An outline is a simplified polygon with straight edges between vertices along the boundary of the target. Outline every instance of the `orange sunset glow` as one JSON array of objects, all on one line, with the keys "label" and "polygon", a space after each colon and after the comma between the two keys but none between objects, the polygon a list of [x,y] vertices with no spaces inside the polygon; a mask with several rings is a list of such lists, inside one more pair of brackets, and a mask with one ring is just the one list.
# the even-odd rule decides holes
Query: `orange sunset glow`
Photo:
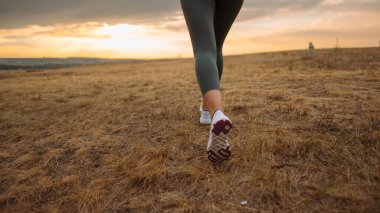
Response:
[{"label": "orange sunset glow", "polygon": [[114,212],[329,212],[380,212],[380,0],[0,0],[0,212],[77,212],[81,213]]},{"label": "orange sunset glow", "polygon": [[[0,57],[89,57],[112,58],[164,58],[187,57],[192,56],[191,43],[180,7],[179,1],[165,1],[168,6],[161,8],[137,6],[135,11],[132,4],[126,6],[131,12],[119,13],[116,17],[112,17],[112,12],[116,8],[109,8],[110,14],[99,17],[91,14],[84,18],[81,16],[68,18],[71,14],[64,11],[54,13],[53,17],[47,9],[39,14],[31,14],[28,20],[28,15],[15,18],[17,11],[14,7],[1,2],[0,17]],[[254,1],[246,0],[242,10],[227,39],[224,51],[226,55],[256,52],[301,49],[306,48],[309,41],[313,42],[317,48],[330,48],[334,46],[338,37],[340,47],[369,47],[379,45],[380,33],[380,24],[375,20],[380,20],[379,1],[364,0],[360,1],[334,0],[316,1],[312,3],[292,2],[271,5]],[[71,5],[65,5],[68,10],[72,9]],[[141,9],[141,13],[130,14]]]}]

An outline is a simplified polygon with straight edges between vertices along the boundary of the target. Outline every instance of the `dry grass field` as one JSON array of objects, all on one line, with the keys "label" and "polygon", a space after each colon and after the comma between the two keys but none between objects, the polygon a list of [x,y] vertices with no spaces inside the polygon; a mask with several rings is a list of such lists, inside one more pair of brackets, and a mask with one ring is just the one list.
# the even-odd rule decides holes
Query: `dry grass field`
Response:
[{"label": "dry grass field", "polygon": [[[380,212],[380,48],[375,48],[318,50],[313,59],[301,59],[299,51],[278,52],[225,57],[225,72],[222,81],[225,112],[235,125],[231,133],[232,159],[215,166],[207,160],[206,151],[209,127],[198,125],[200,95],[193,68],[193,59],[164,60],[78,67],[65,69],[25,72],[0,72],[0,212],[163,212],[375,212]],[[241,205],[241,201],[247,201],[247,205]]]}]

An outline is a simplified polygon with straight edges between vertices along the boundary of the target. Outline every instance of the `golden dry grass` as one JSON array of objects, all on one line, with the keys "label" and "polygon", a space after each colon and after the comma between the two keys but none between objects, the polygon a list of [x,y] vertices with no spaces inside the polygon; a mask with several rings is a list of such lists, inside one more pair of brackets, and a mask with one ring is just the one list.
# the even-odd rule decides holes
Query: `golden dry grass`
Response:
[{"label": "golden dry grass", "polygon": [[[33,72],[0,72],[0,79],[0,142],[0,210],[6,212],[23,211],[54,212],[102,212],[106,211],[131,212],[149,211],[240,212],[333,212],[337,211],[374,212],[380,208],[380,50],[376,48],[362,49],[318,50],[315,59],[301,60],[298,51],[246,55],[226,57],[224,77],[222,81],[225,111],[233,121],[235,127],[231,133],[232,159],[220,165],[213,165],[206,159],[206,148],[209,126],[198,126],[198,110],[200,94],[193,69],[193,59],[151,61],[132,63],[81,67]],[[239,205],[242,200],[248,201],[246,206]]]}]

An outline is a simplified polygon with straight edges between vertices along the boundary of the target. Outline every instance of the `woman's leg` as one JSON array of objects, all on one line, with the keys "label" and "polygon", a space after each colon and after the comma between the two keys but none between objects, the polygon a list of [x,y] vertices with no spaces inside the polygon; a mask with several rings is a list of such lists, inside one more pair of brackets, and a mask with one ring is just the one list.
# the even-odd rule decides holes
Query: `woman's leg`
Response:
[{"label": "woman's leg", "polygon": [[212,90],[220,90],[219,77],[216,59],[216,43],[214,31],[214,22],[215,0],[181,0],[181,4],[187,26],[188,27],[192,43],[195,62],[196,75],[203,97],[208,92]]},{"label": "woman's leg", "polygon": [[219,79],[221,79],[223,71],[223,45],[226,38],[231,27],[240,11],[243,4],[244,0],[217,0],[215,5],[214,24],[214,29],[217,48],[217,64],[219,76]]},{"label": "woman's leg", "polygon": [[[214,18],[214,31],[216,43],[217,51],[217,64],[219,80],[220,81],[222,77],[223,69],[223,45],[226,38],[231,28],[231,27],[240,11],[243,4],[244,0],[216,0]],[[215,110],[222,108],[222,98],[221,94],[219,90],[211,91],[206,94],[203,100],[203,106],[209,110],[211,117],[212,117]]]}]

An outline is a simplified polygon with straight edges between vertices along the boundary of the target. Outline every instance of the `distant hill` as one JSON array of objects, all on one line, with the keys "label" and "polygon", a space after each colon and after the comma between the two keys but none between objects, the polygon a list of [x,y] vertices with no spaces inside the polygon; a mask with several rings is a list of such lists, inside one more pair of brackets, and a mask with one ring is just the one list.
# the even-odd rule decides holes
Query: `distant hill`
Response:
[{"label": "distant hill", "polygon": [[74,57],[70,58],[0,58],[0,70],[39,70],[57,68],[70,67],[83,65],[102,64],[127,62],[140,61],[135,59],[112,59],[90,58],[79,58]]}]

